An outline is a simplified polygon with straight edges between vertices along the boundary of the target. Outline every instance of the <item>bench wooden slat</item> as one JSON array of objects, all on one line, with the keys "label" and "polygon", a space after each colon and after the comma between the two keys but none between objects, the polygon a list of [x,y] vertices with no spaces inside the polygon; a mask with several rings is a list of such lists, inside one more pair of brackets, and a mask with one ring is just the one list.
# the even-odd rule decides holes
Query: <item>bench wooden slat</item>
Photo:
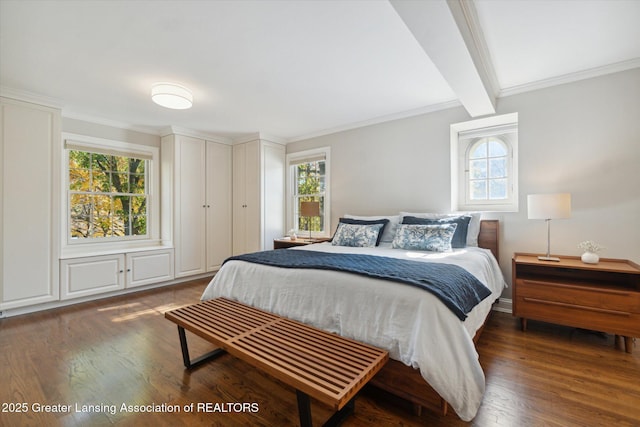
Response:
[{"label": "bench wooden slat", "polygon": [[[293,337],[301,341],[306,341],[310,343],[317,343],[322,351],[332,356],[336,355],[335,351],[342,351],[341,355],[344,357],[345,362],[350,361],[356,369],[361,369],[362,364],[367,364],[372,356],[375,357],[376,353],[371,351],[369,347],[361,347],[355,348],[346,344],[342,344],[326,337],[318,337],[302,333],[298,330],[285,322],[274,325],[284,336]],[[336,350],[332,353],[328,353],[332,349]],[[327,344],[332,344],[331,347],[327,347]]]},{"label": "bench wooden slat", "polygon": [[[332,406],[340,399],[340,393],[342,388],[325,380],[317,375],[312,375],[292,360],[280,357],[269,352],[257,349],[252,345],[241,346],[244,353],[252,355],[255,361],[261,364],[263,369],[268,373],[275,377],[299,390],[304,390],[310,395]],[[311,387],[311,390],[305,390],[306,387]]]},{"label": "bench wooden slat", "polygon": [[217,298],[165,313],[165,317],[179,326],[224,349],[229,353],[302,392],[338,410],[342,409],[355,395],[382,367],[388,359],[388,352],[356,341],[352,340],[224,298]]},{"label": "bench wooden slat", "polygon": [[[379,349],[362,344],[362,345],[355,348],[351,345],[352,340],[342,337],[342,340],[335,340],[334,337],[337,334],[326,334],[318,335],[314,333],[317,329],[311,327],[289,319],[283,318],[284,321],[278,324],[279,327],[287,331],[287,335],[298,336],[305,338],[313,339],[314,342],[323,343],[329,343],[338,348],[342,347],[350,351],[355,351],[354,355],[358,354],[373,355],[378,354]],[[365,360],[369,357],[368,356],[364,356]]]},{"label": "bench wooden slat", "polygon": [[304,343],[298,342],[294,342],[281,338],[281,335],[275,335],[271,330],[266,330],[262,332],[269,335],[268,337],[277,342],[281,343],[283,347],[288,349],[296,354],[301,351],[306,356],[311,355],[315,357],[316,363],[324,367],[328,367],[332,369],[337,369],[336,373],[340,372],[346,377],[352,374],[357,374],[360,370],[350,365],[344,364],[337,367],[333,361],[337,355],[334,353],[327,352],[324,347],[322,348],[309,346]]},{"label": "bench wooden slat", "polygon": [[280,346],[272,342],[268,342],[260,337],[253,336],[252,338],[261,338],[258,344],[265,347],[271,353],[286,360],[290,360],[290,363],[308,372],[313,372],[313,375],[335,384],[339,387],[345,387],[354,376],[360,372],[345,373],[341,365],[334,363],[329,360],[320,361],[314,357],[312,353],[303,353],[292,347],[284,346]]},{"label": "bench wooden slat", "polygon": [[291,359],[292,362],[306,370],[312,370],[318,377],[325,377],[329,379],[335,379],[339,385],[344,386],[350,380],[350,376],[341,371],[340,366],[328,363],[318,363],[321,361],[314,360],[312,355],[301,353],[293,348],[277,345],[279,344],[272,345],[262,342],[262,345],[272,349],[274,353],[282,355],[283,358],[287,359]]}]

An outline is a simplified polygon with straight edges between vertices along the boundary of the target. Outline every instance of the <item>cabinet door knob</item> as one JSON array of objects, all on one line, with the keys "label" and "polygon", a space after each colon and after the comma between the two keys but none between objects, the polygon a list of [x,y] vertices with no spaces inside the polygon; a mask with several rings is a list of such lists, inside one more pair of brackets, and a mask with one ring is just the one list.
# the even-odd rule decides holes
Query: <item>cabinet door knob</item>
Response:
[{"label": "cabinet door knob", "polygon": [[131,269],[129,268],[128,267],[127,272],[131,272]]},{"label": "cabinet door knob", "polygon": [[123,273],[124,271],[123,270],[119,270],[119,273]]}]

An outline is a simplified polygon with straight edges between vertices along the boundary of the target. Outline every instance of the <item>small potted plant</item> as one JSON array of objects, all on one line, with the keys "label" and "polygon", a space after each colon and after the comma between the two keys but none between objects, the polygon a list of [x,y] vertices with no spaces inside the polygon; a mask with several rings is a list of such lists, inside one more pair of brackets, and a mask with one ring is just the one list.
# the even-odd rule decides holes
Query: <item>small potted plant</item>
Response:
[{"label": "small potted plant", "polygon": [[581,257],[582,262],[589,264],[597,264],[599,261],[599,255],[596,253],[600,251],[605,248],[594,241],[589,240],[579,243],[578,247],[584,251]]}]

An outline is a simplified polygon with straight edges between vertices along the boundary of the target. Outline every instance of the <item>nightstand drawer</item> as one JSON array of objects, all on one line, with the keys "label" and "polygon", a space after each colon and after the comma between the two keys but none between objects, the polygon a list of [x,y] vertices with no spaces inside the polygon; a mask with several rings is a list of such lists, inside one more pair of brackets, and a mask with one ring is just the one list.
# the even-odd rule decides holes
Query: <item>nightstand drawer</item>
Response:
[{"label": "nightstand drawer", "polygon": [[526,300],[540,300],[555,303],[560,307],[585,307],[630,313],[640,313],[640,294],[631,290],[613,289],[583,285],[525,279],[516,279],[517,297]]},{"label": "nightstand drawer", "polygon": [[539,320],[575,327],[595,330],[627,336],[636,337],[640,336],[640,314],[627,311],[609,309],[571,304],[547,299],[523,296],[518,296],[515,303],[518,307],[518,315],[524,318]]}]

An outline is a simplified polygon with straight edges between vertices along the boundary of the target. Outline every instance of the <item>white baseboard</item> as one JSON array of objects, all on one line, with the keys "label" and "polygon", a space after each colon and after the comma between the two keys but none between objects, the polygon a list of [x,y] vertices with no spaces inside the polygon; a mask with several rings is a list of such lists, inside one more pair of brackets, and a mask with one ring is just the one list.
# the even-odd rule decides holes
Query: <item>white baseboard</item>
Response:
[{"label": "white baseboard", "polygon": [[149,290],[156,288],[174,285],[194,280],[211,277],[216,273],[214,272],[180,278],[165,282],[136,287],[103,294],[99,294],[70,300],[58,301],[31,306],[21,307],[12,309],[0,310],[0,319],[21,315],[33,313],[46,310],[54,309],[96,300]]},{"label": "white baseboard", "polygon": [[501,297],[498,302],[498,303],[494,305],[493,310],[495,311],[507,313],[511,314],[512,312],[512,299],[508,299],[504,298]]}]

